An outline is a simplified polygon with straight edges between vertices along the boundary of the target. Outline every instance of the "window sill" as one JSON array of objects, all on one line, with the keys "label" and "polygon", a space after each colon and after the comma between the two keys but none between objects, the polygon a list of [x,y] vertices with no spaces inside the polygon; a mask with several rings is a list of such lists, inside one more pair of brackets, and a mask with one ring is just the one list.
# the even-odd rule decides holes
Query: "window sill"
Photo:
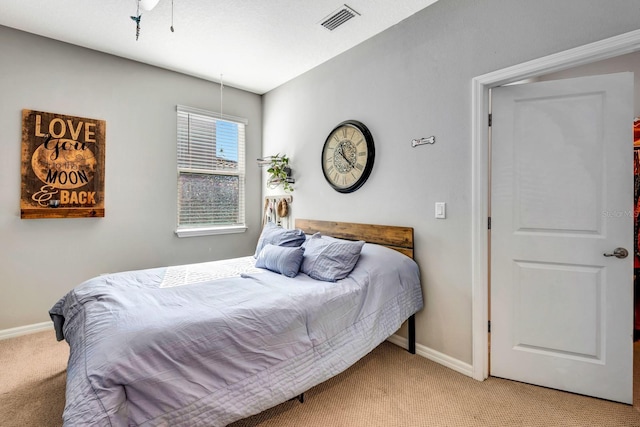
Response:
[{"label": "window sill", "polygon": [[192,237],[225,234],[242,233],[246,231],[247,227],[243,225],[239,226],[233,226],[211,227],[187,228],[181,228],[176,230],[175,233],[179,238],[188,237]]}]

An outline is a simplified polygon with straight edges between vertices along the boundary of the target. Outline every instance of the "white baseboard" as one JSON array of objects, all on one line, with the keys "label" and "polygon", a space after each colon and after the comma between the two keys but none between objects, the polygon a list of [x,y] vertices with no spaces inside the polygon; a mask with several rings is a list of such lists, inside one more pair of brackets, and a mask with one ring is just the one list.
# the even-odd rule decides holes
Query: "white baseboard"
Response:
[{"label": "white baseboard", "polygon": [[54,322],[50,321],[29,325],[2,330],[0,330],[0,340],[8,339],[24,335],[43,331],[53,329],[53,323]]},{"label": "white baseboard", "polygon": [[[453,370],[470,377],[473,377],[473,366],[420,344],[416,343],[416,354],[426,358]],[[397,335],[393,335],[386,340],[407,350],[408,346],[408,339]]]}]

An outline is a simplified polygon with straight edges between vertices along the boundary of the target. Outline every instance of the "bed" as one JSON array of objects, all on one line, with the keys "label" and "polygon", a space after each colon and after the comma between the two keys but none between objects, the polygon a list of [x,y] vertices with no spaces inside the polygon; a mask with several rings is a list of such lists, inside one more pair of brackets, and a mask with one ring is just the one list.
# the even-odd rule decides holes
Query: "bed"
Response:
[{"label": "bed", "polygon": [[[63,417],[65,426],[223,426],[299,396],[310,388],[347,369],[409,321],[409,350],[415,353],[415,313],[423,307],[418,265],[413,260],[413,232],[412,228],[297,219],[293,230],[265,226],[254,255],[226,260],[102,275],[84,282],[62,297],[50,310],[58,340],[65,339],[71,348],[67,371],[66,403]],[[292,267],[300,257],[299,271]]]}]

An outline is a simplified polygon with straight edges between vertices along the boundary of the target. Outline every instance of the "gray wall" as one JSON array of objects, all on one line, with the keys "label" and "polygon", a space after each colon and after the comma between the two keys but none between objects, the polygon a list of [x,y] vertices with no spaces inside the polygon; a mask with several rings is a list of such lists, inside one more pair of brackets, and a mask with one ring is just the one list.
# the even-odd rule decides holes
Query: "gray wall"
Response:
[{"label": "gray wall", "polygon": [[[417,260],[421,268],[426,307],[417,317],[417,340],[419,344],[464,363],[472,363],[471,223],[471,78],[483,74],[640,28],[640,3],[636,0],[441,0],[383,33],[264,95],[263,154],[284,153],[290,156],[296,182],[293,207],[294,217],[413,226],[415,230]],[[356,119],[366,123],[373,135],[376,146],[375,166],[367,183],[354,194],[341,194],[333,191],[325,181],[320,168],[320,154],[325,138],[336,124],[347,119]],[[436,135],[436,145],[411,148],[411,139]],[[447,219],[434,219],[434,204],[438,201],[447,202]]]},{"label": "gray wall", "polygon": [[[84,280],[101,273],[204,261],[252,254],[259,234],[260,217],[261,175],[253,160],[261,154],[262,108],[260,96],[228,87],[224,89],[224,114],[247,117],[247,219],[249,231],[242,234],[185,238],[175,237],[176,208],[176,103],[219,112],[220,104],[219,85],[183,75],[43,38],[0,26],[0,287],[0,330],[47,321],[49,308],[67,291]],[[22,108],[106,120],[105,218],[20,220],[21,112]]]}]

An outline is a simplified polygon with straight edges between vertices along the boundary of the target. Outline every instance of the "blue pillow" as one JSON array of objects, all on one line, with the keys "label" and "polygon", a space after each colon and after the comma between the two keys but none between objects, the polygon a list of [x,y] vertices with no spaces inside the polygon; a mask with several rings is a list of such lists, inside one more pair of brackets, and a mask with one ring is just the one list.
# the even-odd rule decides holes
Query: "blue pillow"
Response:
[{"label": "blue pillow", "polygon": [[264,227],[259,238],[254,256],[257,258],[261,250],[268,244],[272,244],[277,246],[292,247],[300,247],[304,242],[306,237],[303,231],[299,229],[285,229],[271,222],[267,222]]},{"label": "blue pillow", "polygon": [[269,269],[270,270],[284,275],[288,277],[295,277],[298,273],[302,262],[305,249],[302,247],[290,247],[276,246],[268,243],[260,252],[256,261],[256,267]]},{"label": "blue pillow", "polygon": [[302,272],[317,280],[328,281],[336,281],[344,278],[348,276],[355,266],[360,256],[364,241],[350,241],[332,238],[324,238],[319,233],[315,233],[311,238],[306,241],[304,256],[301,267]]}]

